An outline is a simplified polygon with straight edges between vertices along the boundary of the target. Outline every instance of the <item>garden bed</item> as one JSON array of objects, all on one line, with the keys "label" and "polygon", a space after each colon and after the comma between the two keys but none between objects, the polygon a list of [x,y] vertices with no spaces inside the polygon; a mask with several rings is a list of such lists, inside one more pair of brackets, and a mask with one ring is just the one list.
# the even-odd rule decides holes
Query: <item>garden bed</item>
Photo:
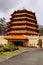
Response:
[{"label": "garden bed", "polygon": [[25,52],[21,49],[17,50],[10,52],[12,51],[6,52],[0,52],[0,56],[10,57],[15,56],[23,52]]}]

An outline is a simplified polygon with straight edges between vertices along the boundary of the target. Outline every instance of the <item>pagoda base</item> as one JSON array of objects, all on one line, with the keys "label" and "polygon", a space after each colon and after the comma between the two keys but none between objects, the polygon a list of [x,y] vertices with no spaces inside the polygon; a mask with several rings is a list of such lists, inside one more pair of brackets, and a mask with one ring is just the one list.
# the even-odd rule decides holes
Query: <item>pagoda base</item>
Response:
[{"label": "pagoda base", "polygon": [[13,44],[17,46],[26,47],[28,47],[28,43],[26,42],[29,40],[8,40],[9,45],[10,44]]},{"label": "pagoda base", "polygon": [[27,37],[23,35],[13,35],[15,36],[10,35],[9,36],[5,36],[5,39],[9,40],[8,41],[8,43],[13,44],[19,46],[27,47],[29,45],[27,44],[28,40]]}]

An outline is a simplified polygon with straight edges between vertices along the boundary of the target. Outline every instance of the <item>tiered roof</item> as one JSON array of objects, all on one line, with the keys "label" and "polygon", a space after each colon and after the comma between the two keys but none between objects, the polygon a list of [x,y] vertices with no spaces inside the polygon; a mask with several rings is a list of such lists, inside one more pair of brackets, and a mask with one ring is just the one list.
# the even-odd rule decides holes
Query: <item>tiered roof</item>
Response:
[{"label": "tiered roof", "polygon": [[40,35],[38,26],[36,17],[34,12],[26,10],[27,9],[22,9],[24,10],[18,10],[13,12],[15,13],[11,14],[11,16],[10,20],[11,20],[8,24],[7,30],[6,31],[8,36],[11,35]]}]

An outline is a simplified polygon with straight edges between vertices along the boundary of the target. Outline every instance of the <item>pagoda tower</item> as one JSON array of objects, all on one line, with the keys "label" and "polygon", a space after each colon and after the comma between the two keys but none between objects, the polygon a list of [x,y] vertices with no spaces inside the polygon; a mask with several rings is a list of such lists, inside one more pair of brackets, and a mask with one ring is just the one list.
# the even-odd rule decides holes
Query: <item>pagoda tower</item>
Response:
[{"label": "pagoda tower", "polygon": [[10,40],[27,40],[27,37],[25,36],[32,36],[30,35],[35,36],[39,36],[40,34],[37,22],[36,16],[34,12],[26,10],[27,9],[22,9],[24,10],[18,10],[13,12],[13,14],[11,14],[10,22],[8,22],[7,30],[6,31],[7,39]]}]

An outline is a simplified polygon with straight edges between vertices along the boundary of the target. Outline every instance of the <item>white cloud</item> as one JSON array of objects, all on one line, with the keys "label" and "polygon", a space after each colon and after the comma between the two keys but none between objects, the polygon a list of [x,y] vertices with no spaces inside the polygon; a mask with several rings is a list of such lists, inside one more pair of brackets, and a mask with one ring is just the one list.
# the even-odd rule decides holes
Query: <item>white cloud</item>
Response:
[{"label": "white cloud", "polygon": [[4,15],[4,13],[0,11],[0,17],[1,19]]},{"label": "white cloud", "polygon": [[26,9],[31,10],[35,12],[38,20],[38,23],[43,25],[43,0],[0,0],[0,12],[1,10],[0,14],[1,13],[0,17],[2,17],[2,16],[6,18],[7,20],[8,21],[10,17],[10,16],[14,10],[26,8]]}]

